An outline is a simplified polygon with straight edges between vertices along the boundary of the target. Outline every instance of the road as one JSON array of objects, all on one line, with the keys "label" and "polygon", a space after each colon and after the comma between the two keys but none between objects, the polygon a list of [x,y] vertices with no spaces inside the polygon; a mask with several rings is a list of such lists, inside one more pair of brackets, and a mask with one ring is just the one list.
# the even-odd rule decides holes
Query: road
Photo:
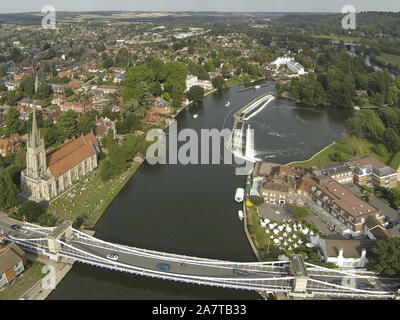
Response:
[{"label": "road", "polygon": [[[85,263],[122,272],[126,272],[166,279],[200,284],[221,285],[226,287],[270,291],[290,291],[293,285],[293,277],[289,273],[289,262],[281,265],[269,265],[257,263],[241,263],[220,261],[163,253],[108,243],[79,232],[75,231],[72,239],[67,243],[63,240],[61,250],[58,254],[59,257],[73,259]],[[348,288],[359,289],[359,283],[368,283],[371,274],[352,276],[341,274],[337,271],[313,268],[308,271],[310,279],[307,289],[313,292],[320,290],[348,293]],[[4,234],[15,238],[14,240],[27,240],[34,244],[36,239],[46,238],[46,234],[23,225],[19,231],[12,230],[9,222],[0,221],[0,231],[3,230]],[[392,292],[395,290],[389,287],[389,283],[393,283],[393,279],[376,279],[369,283],[376,291]],[[169,270],[158,270],[156,266],[161,263],[169,265]],[[40,245],[47,249],[47,240],[43,239],[35,243]],[[248,274],[235,274],[234,269],[245,270]],[[118,259],[114,261],[106,257],[110,255],[117,255]]]}]

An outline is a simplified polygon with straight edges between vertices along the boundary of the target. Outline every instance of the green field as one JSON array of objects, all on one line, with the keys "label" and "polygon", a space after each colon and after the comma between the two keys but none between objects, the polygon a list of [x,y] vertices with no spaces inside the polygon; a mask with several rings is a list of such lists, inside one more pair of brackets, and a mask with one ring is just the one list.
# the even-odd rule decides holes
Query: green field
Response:
[{"label": "green field", "polygon": [[[380,155],[374,152],[376,145],[368,140],[347,135],[340,141],[335,143],[328,148],[322,151],[316,155],[311,159],[306,161],[302,161],[294,162],[289,165],[296,167],[301,167],[308,168],[334,162],[331,157],[338,152],[343,154],[349,159],[362,156],[369,155],[373,157],[386,164],[390,165],[394,155],[386,151],[385,153]],[[398,162],[400,162],[400,156],[399,156]],[[397,169],[397,167],[393,169]]]},{"label": "green field", "polygon": [[62,220],[67,220],[74,221],[79,216],[87,215],[87,226],[92,227],[97,221],[109,205],[132,176],[141,164],[136,162],[131,165],[131,167],[120,176],[104,183],[95,172],[88,175],[80,180],[74,187],[52,202],[48,210],[48,212],[58,217]]},{"label": "green field", "polygon": [[400,66],[400,56],[383,53],[381,55],[377,57],[377,59],[384,63],[390,64],[389,63],[399,66]]}]

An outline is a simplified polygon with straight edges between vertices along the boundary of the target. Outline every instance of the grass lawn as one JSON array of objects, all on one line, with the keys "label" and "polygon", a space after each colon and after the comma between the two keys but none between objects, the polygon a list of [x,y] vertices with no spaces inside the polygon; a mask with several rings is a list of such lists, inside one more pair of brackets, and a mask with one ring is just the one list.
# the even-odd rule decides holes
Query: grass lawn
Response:
[{"label": "grass lawn", "polygon": [[274,254],[267,254],[267,251],[269,239],[266,234],[264,229],[260,226],[260,219],[256,210],[254,207],[247,207],[248,228],[249,232],[260,255],[263,261],[273,261],[277,260],[277,253],[279,256],[279,249],[275,247],[273,243],[270,243],[270,253]]},{"label": "grass lawn", "polygon": [[131,167],[120,176],[104,183],[96,172],[90,174],[80,180],[71,190],[66,192],[60,197],[53,201],[49,207],[48,212],[58,217],[62,220],[67,220],[74,221],[78,216],[87,215],[87,226],[92,227],[97,221],[109,205],[139,167],[140,163],[134,162]]},{"label": "grass lawn", "polygon": [[306,161],[302,161],[294,162],[289,165],[296,167],[303,167],[307,168],[311,167],[330,163],[335,162],[329,157],[336,152],[340,152],[349,158],[353,158],[356,156],[360,156],[369,155],[373,157],[386,164],[390,164],[392,160],[394,154],[388,152],[383,155],[377,155],[374,151],[375,144],[365,139],[347,135],[340,141],[335,143],[328,148],[322,151],[315,156],[311,159]]},{"label": "grass lawn", "polygon": [[4,290],[0,291],[0,300],[17,300],[29,290],[35,284],[47,274],[42,274],[42,269],[43,265],[39,263],[35,262],[28,262],[28,266],[25,266],[25,271],[20,275],[18,279],[13,282],[10,286],[5,288]]},{"label": "grass lawn", "polygon": [[376,58],[382,62],[389,64],[389,63],[400,66],[400,56],[396,55],[386,54],[387,53],[382,53],[381,55]]}]

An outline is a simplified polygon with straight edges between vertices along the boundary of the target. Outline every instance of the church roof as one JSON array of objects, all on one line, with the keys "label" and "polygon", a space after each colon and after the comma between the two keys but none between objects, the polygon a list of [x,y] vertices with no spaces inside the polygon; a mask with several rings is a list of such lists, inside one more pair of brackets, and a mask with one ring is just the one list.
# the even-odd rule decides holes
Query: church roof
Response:
[{"label": "church roof", "polygon": [[97,142],[92,132],[87,135],[82,136],[77,139],[67,141],[60,147],[47,155],[47,162],[51,173],[54,177],[58,177],[74,167],[86,159],[96,154],[95,146],[97,146]]}]

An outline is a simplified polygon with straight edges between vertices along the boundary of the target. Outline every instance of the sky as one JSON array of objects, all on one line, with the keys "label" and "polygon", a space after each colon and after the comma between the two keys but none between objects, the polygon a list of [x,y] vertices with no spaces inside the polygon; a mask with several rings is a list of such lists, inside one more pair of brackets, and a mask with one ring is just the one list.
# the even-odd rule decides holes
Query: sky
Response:
[{"label": "sky", "polygon": [[101,11],[105,10],[122,11],[204,11],[267,12],[340,12],[342,7],[346,5],[351,5],[355,7],[357,11],[400,11],[400,0],[295,0],[189,0],[0,0],[0,13],[41,11],[41,8],[45,5],[53,5],[58,11]]}]

